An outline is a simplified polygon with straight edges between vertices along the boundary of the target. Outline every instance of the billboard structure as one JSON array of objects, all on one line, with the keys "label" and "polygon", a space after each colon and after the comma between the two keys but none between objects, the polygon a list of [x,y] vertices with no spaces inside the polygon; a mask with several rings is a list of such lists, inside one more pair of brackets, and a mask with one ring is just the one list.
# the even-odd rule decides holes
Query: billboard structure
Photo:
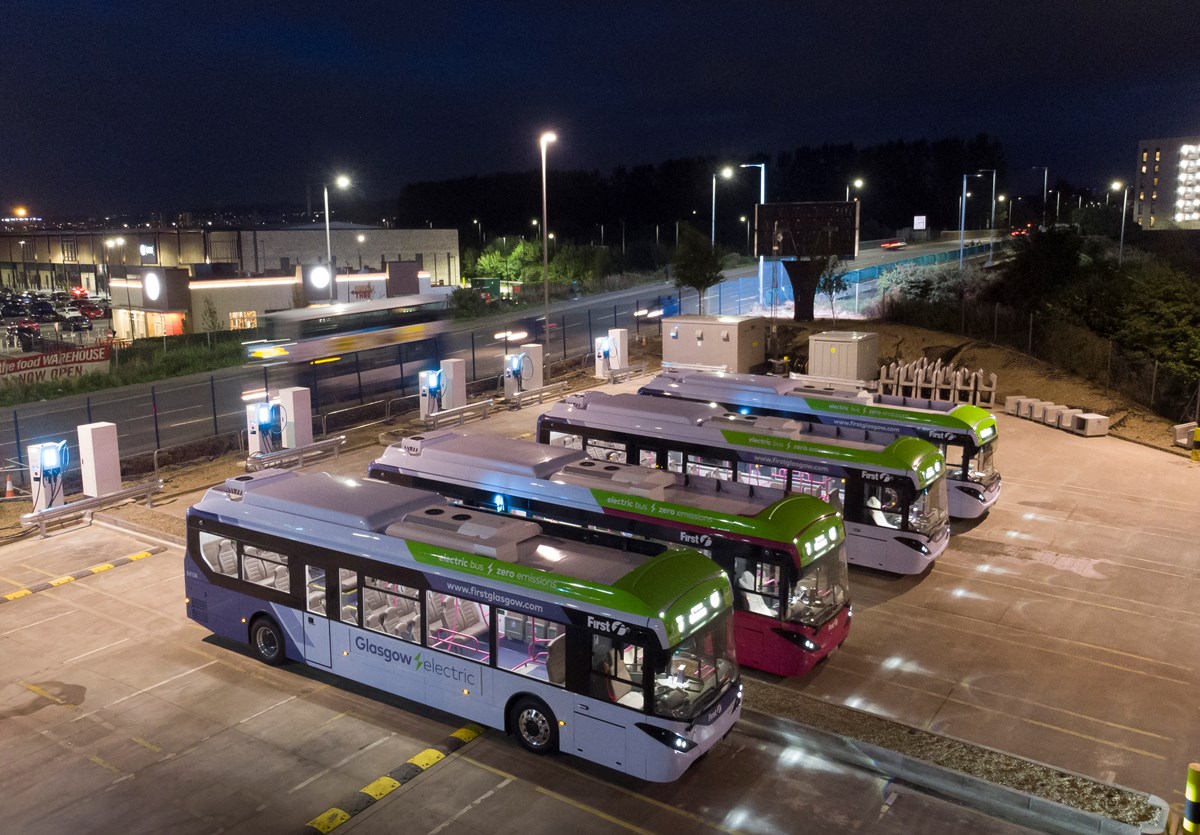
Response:
[{"label": "billboard structure", "polygon": [[794,320],[809,321],[814,318],[813,305],[817,282],[830,256],[837,256],[841,261],[857,258],[859,251],[859,201],[851,201],[762,204],[756,206],[756,253],[769,260],[782,262],[792,286],[795,303]]}]

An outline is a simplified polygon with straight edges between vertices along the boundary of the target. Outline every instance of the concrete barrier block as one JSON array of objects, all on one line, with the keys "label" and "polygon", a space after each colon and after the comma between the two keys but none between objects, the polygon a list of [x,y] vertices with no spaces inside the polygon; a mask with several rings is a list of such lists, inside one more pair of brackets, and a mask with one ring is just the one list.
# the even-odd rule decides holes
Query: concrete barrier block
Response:
[{"label": "concrete barrier block", "polygon": [[1044,422],[1044,418],[1046,410],[1055,406],[1054,402],[1048,401],[1036,401],[1031,405],[1030,420],[1041,423]]},{"label": "concrete barrier block", "polygon": [[1005,414],[1018,415],[1020,411],[1021,404],[1026,401],[1032,399],[1022,395],[1011,395],[1005,397]]},{"label": "concrete barrier block", "polygon": [[1106,435],[1109,428],[1109,417],[1093,413],[1082,413],[1072,416],[1072,431],[1076,434],[1087,437],[1094,437]]},{"label": "concrete barrier block", "polygon": [[1057,427],[1062,413],[1070,407],[1063,405],[1046,406],[1043,418],[1043,422],[1048,426]]},{"label": "concrete barrier block", "polygon": [[1195,435],[1194,431],[1197,427],[1197,422],[1190,422],[1173,426],[1173,441],[1174,445],[1189,449],[1193,449]]},{"label": "concrete barrier block", "polygon": [[1034,408],[1040,406],[1044,412],[1045,405],[1054,405],[1049,401],[1045,401],[1034,398],[1029,398],[1020,405],[1018,416],[1027,419],[1033,419],[1033,412]]},{"label": "concrete barrier block", "polygon": [[1084,410],[1077,408],[1063,410],[1059,418],[1059,428],[1067,431],[1071,431],[1073,427],[1073,419],[1075,415],[1082,414]]}]

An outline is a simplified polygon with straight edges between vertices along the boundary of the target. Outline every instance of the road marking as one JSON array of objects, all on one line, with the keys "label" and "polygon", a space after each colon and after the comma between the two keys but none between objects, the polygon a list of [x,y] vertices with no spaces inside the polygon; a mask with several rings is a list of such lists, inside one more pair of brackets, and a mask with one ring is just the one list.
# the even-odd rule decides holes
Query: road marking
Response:
[{"label": "road marking", "polygon": [[423,770],[427,769],[441,760],[445,757],[444,753],[432,748],[428,748],[407,760],[407,762],[417,766]]},{"label": "road marking", "polygon": [[[564,771],[575,777],[591,781],[609,790],[617,791],[631,798],[683,817],[702,826],[732,835],[743,835],[740,831],[706,819],[699,815],[661,801],[640,794],[615,784],[590,775],[553,760],[545,760],[546,764]],[[518,780],[515,776],[497,768],[481,762],[467,755],[463,755],[459,758],[472,765],[500,776]]]},{"label": "road marking", "polygon": [[133,736],[129,739],[155,753],[161,753],[163,749],[160,747],[140,737]]},{"label": "road marking", "polygon": [[298,698],[298,694],[284,699],[258,712],[239,721],[238,724],[243,724],[252,720],[286,703]]},{"label": "road marking", "polygon": [[211,423],[212,421],[211,416],[173,423],[168,425],[173,428],[202,422]]},{"label": "road marking", "polygon": [[586,804],[574,800],[566,796],[539,786],[535,786],[538,792],[546,795],[622,828],[643,835],[654,835],[650,831],[615,817]]},{"label": "road marking", "polygon": [[49,622],[58,618],[73,614],[78,610],[71,610],[50,617],[23,625],[23,626],[12,629],[0,634],[7,636],[19,631]]},{"label": "road marking", "polygon": [[511,783],[513,779],[506,779],[458,811],[457,813],[429,832],[428,835],[435,835],[456,822],[463,815],[480,805],[498,791]]},{"label": "road marking", "polygon": [[372,749],[394,737],[396,734],[393,732],[358,750],[329,767],[325,769],[287,791],[289,795],[304,788],[327,774]]},{"label": "road marking", "polygon": [[130,640],[129,638],[124,638],[119,640],[73,657],[65,660],[64,663],[69,663],[120,644]]},{"label": "road marking", "polygon": [[75,705],[68,705],[68,703],[37,685],[22,681],[17,683],[31,692],[41,697],[49,700],[59,705],[75,708]]},{"label": "road marking", "polygon": [[1167,757],[1155,753],[1113,742],[1107,741],[1103,739],[1050,724],[1027,718],[1022,718],[1023,721],[1033,725],[1061,732],[1121,750],[1142,755],[1156,760],[1165,761]]},{"label": "road marking", "polygon": [[87,757],[87,759],[97,765],[119,775],[129,776],[128,774],[119,768],[95,755],[91,755]]},{"label": "road marking", "polygon": [[215,660],[168,678],[116,700],[101,708],[78,717],[74,721],[96,714],[100,709],[109,708],[133,698],[210,666],[219,662]]}]

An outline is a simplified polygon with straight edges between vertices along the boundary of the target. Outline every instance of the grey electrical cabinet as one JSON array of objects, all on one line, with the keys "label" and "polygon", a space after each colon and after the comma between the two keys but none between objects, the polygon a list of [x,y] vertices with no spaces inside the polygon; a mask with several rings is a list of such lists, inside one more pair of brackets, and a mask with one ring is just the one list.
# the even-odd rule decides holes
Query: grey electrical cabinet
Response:
[{"label": "grey electrical cabinet", "polygon": [[809,336],[809,351],[808,376],[867,381],[877,379],[879,370],[878,357],[878,339],[876,333],[849,331],[829,331]]},{"label": "grey electrical cabinet", "polygon": [[663,329],[662,353],[664,366],[699,367],[718,369],[733,372],[748,372],[765,364],[766,353],[767,319],[759,316],[712,316],[685,315],[665,318],[662,325]]}]

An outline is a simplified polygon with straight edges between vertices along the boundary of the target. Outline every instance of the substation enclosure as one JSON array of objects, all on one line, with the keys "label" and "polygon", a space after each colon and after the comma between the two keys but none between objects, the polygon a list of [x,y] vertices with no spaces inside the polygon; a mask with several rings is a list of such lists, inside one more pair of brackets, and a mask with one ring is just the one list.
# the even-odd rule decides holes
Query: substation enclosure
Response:
[{"label": "substation enclosure", "polygon": [[278,400],[287,418],[282,430],[281,439],[283,448],[293,449],[310,446],[313,442],[311,399],[310,389],[303,387],[280,388]]},{"label": "substation enclosure", "polygon": [[766,360],[767,319],[760,316],[714,316],[684,315],[663,319],[663,362],[686,366],[704,366],[742,373],[753,371],[764,365]]},{"label": "substation enclosure", "polygon": [[121,474],[117,425],[110,422],[99,422],[77,426],[83,492],[86,496],[97,497],[114,493],[121,489]]},{"label": "substation enclosure", "polygon": [[849,331],[829,331],[809,336],[809,349],[808,375],[812,376],[851,380],[875,380],[878,376],[878,338],[876,333]]}]

